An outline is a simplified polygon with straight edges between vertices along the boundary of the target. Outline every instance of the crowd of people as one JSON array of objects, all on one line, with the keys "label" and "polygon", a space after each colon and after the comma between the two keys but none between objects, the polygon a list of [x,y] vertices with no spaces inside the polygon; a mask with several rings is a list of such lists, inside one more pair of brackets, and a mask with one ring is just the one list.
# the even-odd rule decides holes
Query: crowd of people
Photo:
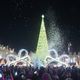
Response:
[{"label": "crowd of people", "polygon": [[[80,80],[80,68],[76,67],[74,63],[74,66],[72,63],[71,65],[73,66],[66,67],[62,65],[63,66],[57,67],[59,66],[54,66],[53,64],[49,65],[45,66],[47,67],[39,66],[40,61],[38,59],[32,60],[35,66],[36,67],[32,66],[21,66],[15,65],[17,66],[11,65],[12,66],[7,65],[3,65],[6,63],[6,59],[5,61],[2,57],[2,59],[0,59],[0,80]],[[14,53],[14,49],[9,49],[7,45],[7,47],[5,47],[2,45],[0,45],[0,50],[2,54],[2,50],[5,54],[5,51],[9,53]],[[79,65],[80,62],[80,57],[76,57],[78,58],[76,60]]]},{"label": "crowd of people", "polygon": [[52,67],[48,66],[44,68],[45,67],[41,67],[40,69],[29,66],[31,67],[29,67],[25,66],[27,67],[22,66],[24,67],[14,66],[0,66],[0,80],[80,80],[80,68],[74,67],[76,66],[71,67],[67,67],[67,68],[62,66],[60,67]]}]

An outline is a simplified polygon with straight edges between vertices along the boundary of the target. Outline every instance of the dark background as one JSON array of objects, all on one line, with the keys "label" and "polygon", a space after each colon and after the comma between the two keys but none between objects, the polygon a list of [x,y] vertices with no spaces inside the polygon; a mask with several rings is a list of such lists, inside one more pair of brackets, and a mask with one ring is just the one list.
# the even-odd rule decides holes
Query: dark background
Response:
[{"label": "dark background", "polygon": [[[66,36],[68,38],[66,38],[67,40],[65,42],[67,46],[68,42],[70,42],[72,43],[73,51],[80,51],[80,2],[76,0],[72,1],[65,0],[61,1],[63,0],[51,0],[53,1],[47,0],[0,0],[0,43],[4,45],[9,45],[9,47],[13,48],[17,51],[22,48],[26,48],[28,50],[35,51],[37,43],[38,36],[40,24],[41,24],[41,15],[44,14],[45,14],[45,16],[49,10],[55,13],[56,21],[59,26],[59,27]],[[46,26],[48,24],[47,21],[46,16],[45,17],[45,22]]]}]

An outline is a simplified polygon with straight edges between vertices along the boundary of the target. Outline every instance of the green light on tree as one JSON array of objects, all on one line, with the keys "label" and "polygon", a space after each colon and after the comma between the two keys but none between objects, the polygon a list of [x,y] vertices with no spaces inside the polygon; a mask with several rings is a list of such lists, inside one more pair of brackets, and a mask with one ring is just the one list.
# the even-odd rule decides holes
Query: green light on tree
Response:
[{"label": "green light on tree", "polygon": [[42,15],[42,20],[40,30],[38,41],[37,47],[36,51],[37,49],[36,53],[38,57],[42,60],[44,59],[47,54],[48,56],[48,45],[46,33],[44,21],[44,15]]}]

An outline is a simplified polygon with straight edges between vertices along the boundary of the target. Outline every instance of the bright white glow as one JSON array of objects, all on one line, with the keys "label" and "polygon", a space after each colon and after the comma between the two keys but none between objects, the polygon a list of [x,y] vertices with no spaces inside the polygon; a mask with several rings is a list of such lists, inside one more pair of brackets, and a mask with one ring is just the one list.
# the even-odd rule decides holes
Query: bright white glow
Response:
[{"label": "bright white glow", "polygon": [[44,15],[42,15],[42,18],[44,18]]},{"label": "bright white glow", "polygon": [[2,59],[2,56],[0,54],[0,59]]},{"label": "bright white glow", "polygon": [[17,74],[19,73],[15,72],[15,76],[19,75]]},{"label": "bright white glow", "polygon": [[2,74],[0,72],[0,78],[2,78]]},{"label": "bright white glow", "polygon": [[35,71],[34,74],[37,74],[37,71]]}]

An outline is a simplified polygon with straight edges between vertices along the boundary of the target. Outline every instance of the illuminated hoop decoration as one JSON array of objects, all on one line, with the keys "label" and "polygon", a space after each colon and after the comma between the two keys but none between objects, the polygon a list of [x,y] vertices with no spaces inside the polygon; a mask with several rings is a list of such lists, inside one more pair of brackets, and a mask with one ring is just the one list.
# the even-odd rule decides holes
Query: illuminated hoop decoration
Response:
[{"label": "illuminated hoop decoration", "polygon": [[[11,54],[7,55],[6,60],[7,60],[7,64],[5,65],[9,65],[9,66],[13,64],[13,65],[17,65],[18,67],[17,63],[20,62],[29,66],[29,65],[33,65],[31,63],[31,59],[29,55],[28,56],[28,51],[25,49],[20,49],[18,53],[18,55],[15,55]],[[25,51],[25,55],[23,56],[21,56],[23,51]]]},{"label": "illuminated hoop decoration", "polygon": [[58,58],[58,54],[56,50],[55,49],[51,49],[50,48],[49,53],[52,52],[54,52],[55,58]]},{"label": "illuminated hoop decoration", "polygon": [[25,55],[23,56],[27,56],[28,55],[28,51],[25,49],[20,49],[18,53],[19,58],[21,58],[22,51],[23,53],[25,50]]},{"label": "illuminated hoop decoration", "polygon": [[[18,53],[19,60],[17,61],[16,66],[18,62],[22,62],[24,64],[29,65],[27,66],[31,65],[31,59],[29,55],[28,56],[28,51],[25,49],[20,49]],[[22,58],[21,54],[22,56],[22,51],[23,53],[25,50],[25,54]]]},{"label": "illuminated hoop decoration", "polygon": [[44,58],[44,62],[45,66],[44,64],[45,67],[48,66],[49,63],[53,61],[53,58],[50,56],[46,56],[45,60]]},{"label": "illuminated hoop decoration", "polygon": [[8,54],[6,58],[7,62],[6,65],[10,65],[12,62],[17,60],[17,59],[16,55],[10,54],[9,55]]},{"label": "illuminated hoop decoration", "polygon": [[46,66],[52,62],[57,60],[58,58],[58,54],[56,50],[55,49],[51,49],[47,51],[49,51],[50,52],[48,53],[53,52],[55,57],[54,59],[49,53],[49,56],[45,56],[47,57],[44,59],[45,66]]},{"label": "illuminated hoop decoration", "polygon": [[44,61],[45,62],[45,66],[46,66],[52,62],[55,61],[66,66],[68,66],[68,63],[63,62],[61,59],[65,57],[67,57],[68,60],[71,58],[67,55],[61,55],[59,58],[57,51],[55,49],[51,49],[50,51],[49,49],[49,52],[53,51],[55,55],[55,58],[50,55],[48,57],[47,55]]}]

